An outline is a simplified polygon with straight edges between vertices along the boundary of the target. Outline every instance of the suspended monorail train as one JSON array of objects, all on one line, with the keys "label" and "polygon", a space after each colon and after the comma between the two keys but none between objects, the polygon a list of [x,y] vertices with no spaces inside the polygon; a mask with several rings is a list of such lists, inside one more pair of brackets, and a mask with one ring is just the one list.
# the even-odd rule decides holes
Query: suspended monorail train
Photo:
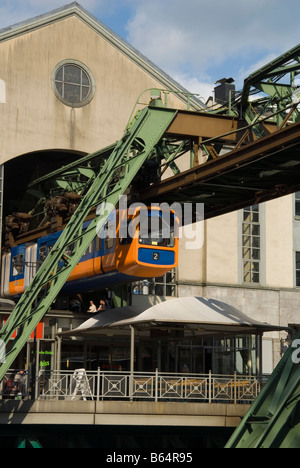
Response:
[{"label": "suspended monorail train", "polygon": [[[104,228],[100,231],[86,251],[62,288],[61,293],[66,295],[99,290],[121,283],[135,281],[146,278],[160,277],[177,266],[178,258],[178,238],[176,234],[177,218],[173,211],[169,212],[169,221],[159,207],[136,207],[132,215],[126,212],[125,226],[129,229],[124,229],[124,216],[117,210],[113,211]],[[2,257],[1,297],[17,299],[25,291],[43,262],[60,236],[60,231],[40,238],[34,243],[25,243],[12,248],[10,252],[5,253]],[[87,228],[90,222],[84,222],[83,229]],[[140,219],[144,219],[144,228],[141,227]]]}]

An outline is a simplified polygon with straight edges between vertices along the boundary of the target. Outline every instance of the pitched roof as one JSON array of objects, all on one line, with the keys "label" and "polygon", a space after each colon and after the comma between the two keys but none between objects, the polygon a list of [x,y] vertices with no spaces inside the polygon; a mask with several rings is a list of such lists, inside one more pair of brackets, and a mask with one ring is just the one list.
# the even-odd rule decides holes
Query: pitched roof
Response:
[{"label": "pitched roof", "polygon": [[[148,74],[161,83],[168,90],[174,90],[180,93],[178,97],[184,101],[188,101],[185,93],[189,94],[189,91],[187,90],[132,46],[76,2],[74,2],[46,13],[7,27],[0,30],[0,43],[44,27],[72,16],[76,16],[80,19],[98,34],[100,35],[135,63],[139,67],[143,69]],[[194,96],[191,96],[191,106],[197,109],[202,109],[206,107],[203,103]]]}]

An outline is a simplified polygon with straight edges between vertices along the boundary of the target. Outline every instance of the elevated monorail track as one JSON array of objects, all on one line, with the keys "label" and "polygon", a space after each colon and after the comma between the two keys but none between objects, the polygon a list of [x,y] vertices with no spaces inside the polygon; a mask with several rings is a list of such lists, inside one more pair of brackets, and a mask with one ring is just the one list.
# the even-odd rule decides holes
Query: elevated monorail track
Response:
[{"label": "elevated monorail track", "polygon": [[[208,219],[226,213],[293,193],[300,189],[300,123],[298,122],[270,134],[249,144],[229,151],[225,154],[152,185],[141,193],[139,199],[145,203],[155,202],[160,203],[164,202],[171,203],[205,203],[205,218]],[[201,116],[199,116],[199,127],[201,127]]]},{"label": "elevated monorail track", "polygon": [[[45,181],[50,192],[41,192],[41,200],[60,191],[78,195],[78,206],[60,237],[0,332],[1,343],[7,346],[6,362],[0,363],[0,382],[31,334],[47,312],[71,273],[96,235],[96,227],[104,227],[120,196],[128,193],[132,200],[148,204],[156,202],[204,203],[206,219],[293,193],[300,189],[300,92],[295,79],[300,73],[300,44],[247,78],[242,92],[229,95],[227,102],[201,112],[193,112],[167,108],[156,93],[157,98],[136,115],[117,144],[76,161],[73,167],[68,166],[35,182],[42,189]],[[299,404],[300,400],[299,387],[300,377],[299,362],[293,360],[293,348],[290,348],[227,447],[261,447],[298,446],[300,419]],[[100,204],[103,209],[98,210],[87,231],[83,231],[83,222]],[[300,341],[299,336],[294,344],[298,348]],[[18,243],[18,235],[10,241]],[[16,331],[16,338],[11,341],[11,336]],[[62,218],[59,226],[64,226]]]}]

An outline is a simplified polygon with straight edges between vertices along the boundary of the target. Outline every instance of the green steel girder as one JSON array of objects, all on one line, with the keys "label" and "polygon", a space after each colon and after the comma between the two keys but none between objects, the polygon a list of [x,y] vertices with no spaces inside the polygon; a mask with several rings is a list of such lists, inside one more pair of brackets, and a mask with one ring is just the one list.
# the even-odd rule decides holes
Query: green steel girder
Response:
[{"label": "green steel girder", "polygon": [[62,175],[57,177],[55,181],[58,187],[66,191],[80,193],[85,189],[87,181],[95,178],[96,174],[95,170],[87,167],[81,167],[79,166],[69,170],[62,174]]},{"label": "green steel girder", "polygon": [[[248,412],[228,442],[225,448],[300,448],[300,365],[298,361],[299,352],[293,344],[287,351],[267,382],[262,391],[250,408]],[[295,342],[299,344],[300,335]]]},{"label": "green steel girder", "polygon": [[[76,161],[50,173],[36,180],[30,184],[27,193],[39,199],[34,208],[30,211],[30,215],[36,217],[32,220],[38,219],[36,215],[41,213],[46,217],[46,205],[47,201],[56,196],[63,196],[68,193],[75,193],[78,195],[83,196],[89,184],[93,181],[108,157],[114,149],[116,145],[111,145],[98,153],[94,153],[83,157]],[[144,171],[139,174],[141,188],[144,188],[147,183],[157,182],[160,178],[166,167],[170,167],[174,175],[179,174],[180,170],[175,161],[184,154],[191,150],[191,140],[179,140],[175,138],[162,138],[158,145],[156,146],[155,153],[151,159],[151,166],[146,167]],[[135,183],[137,189],[139,182],[136,178]],[[31,228],[37,227],[32,223]]]},{"label": "green steel girder", "polygon": [[38,227],[39,223],[47,217],[47,209],[46,207],[47,201],[56,196],[63,196],[67,193],[76,194],[83,197],[87,189],[96,176],[101,170],[106,161],[116,147],[116,143],[93,153],[88,154],[73,162],[59,168],[31,182],[28,186],[26,194],[32,196],[38,200],[34,207],[30,210],[29,214],[33,217],[30,225],[30,229],[34,229]]},{"label": "green steel girder", "polygon": [[[276,122],[279,127],[286,124],[286,112],[291,111],[288,117],[294,121],[299,121],[299,113],[296,105],[293,105],[293,93],[297,88],[295,79],[300,73],[300,44],[267,64],[255,72],[245,79],[242,91],[237,93],[234,99],[230,99],[229,108],[225,107],[212,111],[212,113],[232,115],[235,113],[235,116],[245,120],[251,125],[263,115],[270,114],[270,119]],[[267,134],[261,123],[257,123],[253,128],[256,137],[261,138]],[[254,100],[255,93],[258,95],[258,99]]]},{"label": "green steel girder", "polygon": [[[276,96],[278,99],[291,98],[292,92],[291,86],[286,84],[279,83],[265,82],[262,81],[256,84],[257,89],[258,89],[272,97]],[[300,69],[300,64],[299,67]]]},{"label": "green steel girder", "polygon": [[30,436],[28,437],[22,437],[17,439],[17,447],[15,448],[43,448],[39,441],[35,438]]},{"label": "green steel girder", "polygon": [[252,74],[245,80],[241,98],[241,102],[242,110],[249,106],[248,105],[251,88],[256,88],[256,84],[264,80],[272,82],[276,82],[284,76],[289,75],[289,83],[292,87],[293,83],[292,81],[295,73],[300,70],[300,65],[299,61],[300,53],[300,44],[295,47],[291,49],[274,60],[270,62]]},{"label": "green steel girder", "polygon": [[[31,334],[49,309],[64,284],[86,250],[106,222],[111,212],[118,203],[120,196],[125,192],[144,163],[155,154],[155,148],[166,130],[176,115],[177,111],[157,107],[153,108],[149,106],[138,113],[119,141],[92,183],[90,183],[85,195],[77,209],[48,256],[38,271],[32,282],[23,294],[12,313],[0,332],[0,338],[6,347],[6,361],[0,365],[0,382]],[[93,207],[97,207],[96,216],[84,232],[82,228],[84,221]],[[17,335],[12,341],[11,337],[17,329]]]},{"label": "green steel girder", "polygon": [[[180,157],[191,149],[191,144],[190,140],[176,141],[172,141],[171,139],[163,138],[157,148],[158,154],[161,158],[165,160],[164,165],[168,167],[172,170],[173,174],[176,175],[180,173],[180,170],[175,162],[176,159]],[[159,178],[161,174],[158,174]]]},{"label": "green steel girder", "polygon": [[[76,161],[75,165],[84,169],[97,168],[101,167],[105,162],[115,148],[117,144],[113,144],[93,153],[84,156]],[[30,183],[28,187],[31,188],[38,186],[41,184],[50,183],[55,180],[63,177],[69,171],[73,171],[75,166],[74,163],[70,163],[56,170],[37,179]]]}]

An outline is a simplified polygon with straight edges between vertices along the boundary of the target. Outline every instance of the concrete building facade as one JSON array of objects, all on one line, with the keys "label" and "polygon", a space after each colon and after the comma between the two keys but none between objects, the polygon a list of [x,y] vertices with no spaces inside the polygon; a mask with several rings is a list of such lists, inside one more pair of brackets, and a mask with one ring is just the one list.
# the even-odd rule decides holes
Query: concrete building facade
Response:
[{"label": "concrete building facade", "polygon": [[[4,212],[31,209],[20,202],[28,183],[48,171],[113,143],[121,137],[137,101],[146,103],[150,100],[149,88],[174,89],[176,94],[167,94],[168,106],[185,109],[187,105],[186,90],[114,33],[93,17],[75,2],[65,7],[0,32],[0,121],[2,130],[0,162],[4,171]],[[138,284],[139,294],[132,294],[132,302],[147,305],[174,297],[201,296],[223,301],[239,309],[253,319],[283,326],[297,326],[300,321],[298,310],[300,303],[300,220],[296,194],[204,222],[204,244],[200,249],[186,250],[182,239],[177,271],[155,280],[144,289]],[[287,342],[287,333],[273,332],[264,337],[264,373],[269,374],[278,361]],[[59,312],[60,325],[52,326],[53,314],[47,323],[48,337],[53,339],[54,330],[74,327],[85,319],[80,316],[74,316],[66,310]],[[203,104],[192,97],[190,104],[193,110],[201,110]]]}]

